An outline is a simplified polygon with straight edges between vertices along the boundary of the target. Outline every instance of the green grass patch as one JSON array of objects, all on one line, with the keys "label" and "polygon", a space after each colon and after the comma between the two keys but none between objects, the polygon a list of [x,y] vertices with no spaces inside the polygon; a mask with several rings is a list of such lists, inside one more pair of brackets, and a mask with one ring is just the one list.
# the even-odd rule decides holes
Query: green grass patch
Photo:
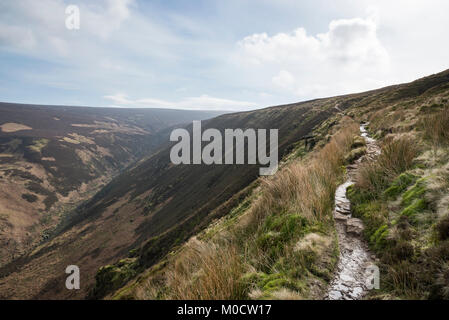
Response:
[{"label": "green grass patch", "polygon": [[98,297],[103,297],[107,293],[120,288],[137,274],[136,269],[136,258],[127,258],[119,261],[117,264],[104,266],[99,269],[95,277],[96,281],[95,286],[89,295],[93,298]]},{"label": "green grass patch", "polygon": [[402,193],[411,185],[416,182],[417,178],[418,177],[408,172],[406,172],[401,174],[395,179],[394,179],[390,186],[384,191],[384,195],[385,195],[390,198],[396,198]]},{"label": "green grass patch", "polygon": [[413,217],[417,214],[427,209],[428,206],[426,200],[422,199],[416,199],[413,203],[406,207],[405,209],[401,211],[401,215],[404,215],[412,218]]},{"label": "green grass patch", "polygon": [[299,214],[280,214],[278,215],[272,215],[268,216],[264,223],[262,231],[269,231],[279,232],[282,240],[285,241],[292,238],[290,236],[300,234],[300,230],[307,225],[307,220]]},{"label": "green grass patch", "polygon": [[404,206],[408,206],[412,204],[415,200],[423,198],[424,195],[426,191],[425,181],[426,179],[425,178],[421,178],[408,190],[403,194],[402,199],[401,205]]},{"label": "green grass patch", "polygon": [[388,226],[385,224],[381,226],[371,235],[370,239],[370,243],[376,250],[380,250],[386,247],[387,243],[387,237],[389,233]]}]

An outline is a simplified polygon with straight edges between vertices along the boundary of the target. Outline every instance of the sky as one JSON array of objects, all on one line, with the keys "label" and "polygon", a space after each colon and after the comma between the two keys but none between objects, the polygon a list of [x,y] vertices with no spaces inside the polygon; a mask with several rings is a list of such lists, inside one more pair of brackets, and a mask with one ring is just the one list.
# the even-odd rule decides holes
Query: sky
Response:
[{"label": "sky", "polygon": [[[309,0],[197,0],[97,0],[0,0],[0,101],[39,104],[74,105],[102,107],[150,107],[183,109],[240,111],[368,90],[414,80],[449,68],[448,18],[449,1],[445,0]],[[65,11],[70,4],[79,7],[79,29],[67,29],[66,22],[70,15]]]}]

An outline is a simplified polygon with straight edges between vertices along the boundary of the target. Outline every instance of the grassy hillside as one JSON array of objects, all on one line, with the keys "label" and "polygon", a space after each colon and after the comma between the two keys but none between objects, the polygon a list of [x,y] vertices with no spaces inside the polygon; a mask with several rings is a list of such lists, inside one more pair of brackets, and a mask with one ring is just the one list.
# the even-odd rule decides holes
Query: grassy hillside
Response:
[{"label": "grassy hillside", "polygon": [[[156,263],[175,246],[183,243],[192,235],[208,226],[211,221],[224,215],[246,195],[244,189],[258,177],[258,166],[220,165],[172,165],[169,159],[170,144],[149,158],[141,161],[123,173],[106,186],[89,201],[77,208],[57,237],[50,239],[31,253],[0,269],[3,278],[0,282],[0,296],[56,298],[54,297],[84,297],[91,291],[99,267],[132,255],[137,261],[132,273]],[[223,115],[203,123],[203,128],[279,128],[279,155],[287,154],[297,146],[306,149],[304,138],[310,135],[311,130],[339,111],[335,104],[345,108],[344,101],[354,99],[345,97],[320,100],[241,113]],[[65,266],[75,262],[80,266],[85,285],[80,291],[70,292],[64,288]],[[101,288],[93,293],[99,297],[112,288]],[[30,276],[40,281],[31,283],[26,279]],[[313,139],[309,137],[308,148]]]},{"label": "grassy hillside", "polygon": [[372,248],[380,258],[381,275],[381,291],[373,294],[372,298],[449,299],[449,215],[449,87],[446,83],[429,89],[418,97],[391,104],[379,110],[364,115],[371,122],[370,129],[382,142],[382,154],[374,161],[365,164],[359,175],[356,185],[348,191],[353,204],[353,213],[364,220],[367,227],[365,236]]},{"label": "grassy hillside", "polygon": [[38,242],[49,237],[50,232],[63,216],[78,205],[82,201],[90,197],[129,164],[155,150],[167,133],[161,133],[162,129],[168,128],[176,124],[189,122],[194,119],[203,119],[217,114],[212,112],[179,111],[175,110],[100,108],[56,106],[47,106],[0,103],[0,265],[14,259]]},{"label": "grassy hillside", "polygon": [[[147,271],[136,281],[116,293],[115,298],[160,299],[230,299],[267,298],[290,299],[319,297],[325,287],[325,281],[329,280],[338,255],[331,212],[333,207],[333,197],[337,183],[342,181],[345,158],[350,151],[358,131],[358,126],[352,119],[345,117],[329,133],[335,132],[330,141],[301,160],[295,156],[298,152],[293,152],[289,159],[275,176],[266,178],[259,178],[257,182],[258,187],[227,215],[190,240],[178,250],[170,254],[160,263]],[[97,281],[101,281],[102,274],[122,272],[120,264],[115,270],[110,267],[106,267],[100,270],[97,276]],[[327,129],[325,125],[316,130]]]},{"label": "grassy hillside", "polygon": [[[283,160],[281,169],[274,177],[258,178],[258,166],[171,165],[168,157],[170,145],[122,173],[85,204],[79,207],[73,217],[61,232],[29,254],[0,269],[0,298],[78,298],[82,297],[147,298],[320,298],[331,276],[338,257],[332,212],[334,187],[344,178],[344,164],[354,158],[358,145],[357,128],[360,121],[370,121],[370,129],[382,146],[382,155],[368,163],[350,192],[355,215],[365,220],[367,239],[380,258],[381,276],[381,291],[371,293],[373,297],[442,297],[447,289],[446,264],[439,261],[447,261],[447,158],[445,114],[449,95],[449,70],[414,82],[363,93],[221,116],[202,123],[204,128],[279,128],[279,153]],[[65,265],[79,264],[83,277],[82,290],[75,292],[64,289]]]},{"label": "grassy hillside", "polygon": [[[404,85],[391,87],[368,94],[344,112],[356,121],[336,117],[328,119],[339,123],[330,130],[324,126],[315,130],[332,134],[333,138],[328,137],[304,158],[296,158],[297,152],[292,152],[287,163],[273,178],[259,178],[256,188],[226,216],[212,224],[204,231],[191,238],[186,244],[172,251],[159,263],[149,268],[108,298],[121,299],[320,299],[331,277],[338,255],[332,212],[335,187],[344,175],[341,165],[351,160],[358,146],[357,125],[360,121],[370,121],[370,129],[383,148],[381,156],[363,165],[356,180],[356,185],[349,190],[354,215],[363,219],[366,226],[365,234],[367,242],[380,259],[381,277],[381,289],[372,291],[368,298],[377,299],[413,298],[418,299],[448,299],[449,219],[449,151],[449,102],[449,71]],[[136,261],[129,259],[100,269],[96,283],[119,280]]]}]

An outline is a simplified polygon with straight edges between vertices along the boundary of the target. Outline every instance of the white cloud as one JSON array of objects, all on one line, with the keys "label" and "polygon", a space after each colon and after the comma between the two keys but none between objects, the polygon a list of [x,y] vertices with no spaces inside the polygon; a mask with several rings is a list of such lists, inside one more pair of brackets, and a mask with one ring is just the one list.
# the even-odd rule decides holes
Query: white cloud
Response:
[{"label": "white cloud", "polygon": [[161,108],[181,109],[204,110],[235,111],[249,110],[257,107],[257,104],[251,102],[226,99],[203,95],[196,97],[187,97],[177,101],[169,101],[158,99],[150,98],[130,99],[125,93],[119,93],[112,95],[107,95],[102,97],[113,102],[115,107],[119,106],[124,107],[138,107]]},{"label": "white cloud", "polygon": [[28,50],[34,47],[36,41],[34,36],[31,30],[18,26],[12,26],[4,25],[0,23],[0,45],[8,45],[13,43],[17,47],[24,50]]},{"label": "white cloud", "polygon": [[277,86],[283,88],[293,88],[295,84],[295,79],[293,75],[289,72],[285,70],[281,70],[278,75],[274,76],[272,79],[272,83]]},{"label": "white cloud", "polygon": [[[34,103],[56,103],[61,104],[78,99],[85,105],[103,105],[103,95],[125,91],[131,96],[159,97],[160,99],[132,99],[124,95],[110,95],[108,100],[118,99],[121,106],[149,106],[187,108],[246,109],[250,106],[260,107],[372,89],[387,85],[408,81],[448,68],[449,42],[444,40],[449,26],[449,0],[362,0],[356,1],[338,0],[331,6],[323,1],[265,0],[233,0],[184,5],[162,1],[124,0],[40,0],[0,1],[0,53],[5,55],[0,74],[4,77],[2,91],[4,99]],[[65,26],[65,7],[73,3],[80,7],[81,30],[68,30]],[[268,21],[266,16],[277,17]],[[199,95],[205,91],[210,95]]]},{"label": "white cloud", "polygon": [[82,6],[80,10],[82,14],[81,20],[82,28],[86,28],[89,33],[96,35],[104,39],[109,38],[112,33],[120,28],[123,22],[127,20],[130,16],[130,6],[134,5],[134,0],[108,0],[99,8],[87,6]]},{"label": "white cloud", "polygon": [[112,103],[119,104],[128,105],[133,103],[133,101],[128,99],[126,94],[120,93],[118,93],[114,95],[107,95],[103,97],[114,102]]},{"label": "white cloud", "polygon": [[319,95],[337,94],[370,88],[377,77],[382,82],[382,78],[389,69],[389,54],[378,38],[376,20],[373,15],[365,19],[360,18],[335,20],[330,22],[328,32],[309,36],[304,28],[299,28],[290,33],[280,33],[270,36],[266,33],[254,34],[246,37],[238,43],[239,50],[238,55],[239,61],[247,72],[256,72],[261,73],[263,78],[271,80],[265,83],[273,84],[282,91],[289,92],[299,97],[309,97]]},{"label": "white cloud", "polygon": [[308,36],[304,28],[299,28],[290,34],[280,33],[270,37],[267,33],[255,34],[246,37],[238,43],[244,53],[244,58],[248,59],[248,62],[258,65],[268,62],[281,64],[298,60],[298,58],[306,58],[312,56],[318,51],[319,41],[313,37]]},{"label": "white cloud", "polygon": [[[130,16],[130,9],[135,0],[102,0],[94,3],[90,2],[82,2],[78,4],[80,11],[80,29],[75,31],[68,30],[65,26],[66,13],[65,9],[69,3],[61,0],[23,0],[19,2],[12,1],[4,4],[0,13],[1,22],[0,27],[0,44],[10,49],[31,55],[64,56],[70,55],[74,57],[86,56],[99,41],[104,41],[110,38]],[[7,18],[12,16],[17,19],[11,20]]]}]

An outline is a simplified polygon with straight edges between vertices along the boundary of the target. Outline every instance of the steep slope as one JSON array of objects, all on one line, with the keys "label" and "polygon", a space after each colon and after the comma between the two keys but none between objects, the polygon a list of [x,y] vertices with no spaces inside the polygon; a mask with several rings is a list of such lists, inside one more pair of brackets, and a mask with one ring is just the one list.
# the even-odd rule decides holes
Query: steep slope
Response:
[{"label": "steep slope", "polygon": [[[141,273],[137,278],[111,297],[123,299],[268,299],[272,298],[283,299],[312,298],[319,296],[323,289],[323,281],[330,276],[337,257],[337,246],[330,213],[336,185],[343,173],[342,167],[346,154],[351,148],[354,136],[357,132],[357,124],[351,119],[338,114],[331,118],[338,124],[329,129],[327,121],[313,130],[321,146],[303,156],[305,151],[301,148],[291,153],[275,176],[258,178],[258,186],[239,204],[226,215],[192,238],[185,244],[171,252],[158,264]],[[101,268],[97,275],[97,286],[119,280],[121,276],[129,272],[133,262],[132,258]],[[324,135],[319,133],[328,132],[332,137]]]},{"label": "steep slope", "polygon": [[214,116],[217,113],[172,110],[144,109],[95,108],[79,107],[27,105],[6,103],[0,103],[0,266],[18,256],[35,243],[48,237],[50,230],[60,221],[62,216],[81,202],[90,197],[122,169],[134,161],[154,151],[165,134],[161,130],[177,124]]},{"label": "steep slope", "polygon": [[[364,237],[379,259],[377,263],[380,270],[380,289],[371,292],[370,297],[374,299],[449,299],[449,208],[449,99],[449,72],[439,74],[414,82],[414,90],[419,88],[422,93],[418,96],[406,97],[394,103],[390,103],[370,112],[362,107],[360,111],[370,123],[369,130],[380,141],[382,148],[379,156],[364,164],[358,172],[355,185],[347,190],[348,196],[352,203],[353,215],[362,219],[366,227]],[[434,87],[426,86],[433,81]],[[445,81],[437,83],[437,79]]]},{"label": "steep slope", "polygon": [[[339,114],[327,120],[337,123],[331,129],[325,124],[313,130],[318,143],[312,152],[303,157],[304,150],[294,150],[286,163],[274,177],[258,179],[261,186],[255,189],[226,215],[192,238],[185,244],[176,248],[157,264],[142,272],[125,286],[108,297],[122,299],[320,299],[325,298],[339,256],[333,215],[335,187],[349,177],[339,164],[350,163],[364,154],[366,148],[358,132],[358,121],[370,122],[369,128],[382,148],[380,155],[370,153],[353,178],[356,184],[348,191],[354,216],[362,219],[366,227],[362,236],[379,259],[375,261],[380,270],[380,289],[370,291],[367,299],[428,298],[447,299],[449,246],[448,157],[449,135],[449,70],[410,83],[363,94],[344,113],[353,118],[355,122]],[[130,258],[100,269],[96,283],[103,284],[124,279],[138,261]]]},{"label": "steep slope", "polygon": [[[144,160],[112,181],[87,203],[79,207],[57,237],[49,240],[27,256],[23,257],[4,267],[1,272],[4,277],[0,280],[1,296],[31,298],[84,297],[93,286],[95,273],[100,266],[111,263],[122,257],[127,257],[131,249],[135,249],[144,244],[141,254],[141,264],[149,266],[163,256],[173,245],[184,242],[189,236],[207,226],[212,219],[227,213],[227,207],[219,207],[258,177],[258,166],[224,165],[184,165],[174,166],[169,159],[170,145],[148,159]],[[279,128],[279,154],[286,154],[302,138],[309,135],[311,129],[340,110],[333,107],[339,103],[343,109],[344,105],[340,100],[349,101],[354,98],[333,98],[249,112],[223,115],[203,123],[203,128]],[[65,268],[69,264],[76,264],[80,266],[84,284],[82,290],[75,292],[67,291],[64,286]],[[38,280],[31,282],[26,280],[30,277]],[[10,285],[17,280],[21,285]]]},{"label": "steep slope", "polygon": [[[73,219],[56,236],[40,246],[29,255],[17,260],[1,269],[0,296],[6,298],[80,298],[91,292],[93,297],[101,297],[119,287],[148,268],[150,274],[156,270],[150,267],[162,260],[168,253],[205,228],[214,220],[232,213],[233,208],[240,208],[237,213],[245,213],[252,202],[241,202],[248,196],[261,191],[257,186],[258,166],[216,165],[172,165],[168,158],[170,145],[120,175],[104,188],[86,204],[79,207]],[[423,100],[447,97],[449,86],[449,70],[439,74],[406,84],[353,95],[324,99],[248,112],[225,115],[203,122],[203,128],[278,128],[280,156],[293,161],[294,167],[275,175],[273,184],[268,183],[265,193],[271,202],[259,204],[256,212],[263,213],[262,224],[249,224],[245,231],[248,236],[255,231],[262,249],[273,253],[273,260],[262,261],[263,273],[256,269],[246,279],[254,290],[252,297],[271,297],[273,290],[289,296],[292,289],[292,280],[304,273],[314,276],[294,284],[302,287],[330,279],[332,251],[328,241],[333,197],[332,187],[343,173],[339,170],[342,156],[338,146],[347,151],[350,132],[346,132],[333,143],[330,137],[336,134],[334,128],[344,129],[346,124],[341,122],[345,115],[367,121],[377,110],[389,119],[392,108],[400,105],[406,119],[408,106],[418,106]],[[301,268],[287,274],[276,273],[276,268],[289,266],[290,261],[280,254],[279,246],[297,240],[300,235],[299,251],[311,247],[315,255],[325,260],[308,260],[309,254],[300,256]],[[65,266],[76,263],[81,268],[82,288],[78,291],[65,290]],[[278,192],[290,189],[289,183],[295,183],[293,177],[308,180],[315,171],[328,183],[311,184],[306,193]],[[309,169],[295,159],[303,157],[316,143],[315,150],[311,156],[322,160]],[[141,278],[130,287],[145,291],[146,282],[140,283]],[[413,130],[413,122],[404,121],[401,129]],[[150,294],[139,296],[133,292],[125,297],[155,297]],[[284,242],[273,241],[273,236],[282,235]],[[94,284],[96,271],[102,265],[116,263],[99,270]],[[302,217],[303,212],[289,212],[294,209],[306,210],[308,214]],[[394,129],[387,127],[380,130],[383,135]],[[248,297],[248,291],[240,291],[238,297]],[[320,290],[316,290],[310,297],[319,297]],[[333,173],[331,180],[327,180],[326,172]],[[164,268],[165,259],[155,269]],[[331,147],[323,147],[330,139]],[[315,244],[323,247],[317,252]],[[212,247],[221,252],[215,243]],[[240,247],[249,248],[242,242]],[[230,260],[238,265],[239,260]],[[308,155],[302,161],[309,161]]]}]

